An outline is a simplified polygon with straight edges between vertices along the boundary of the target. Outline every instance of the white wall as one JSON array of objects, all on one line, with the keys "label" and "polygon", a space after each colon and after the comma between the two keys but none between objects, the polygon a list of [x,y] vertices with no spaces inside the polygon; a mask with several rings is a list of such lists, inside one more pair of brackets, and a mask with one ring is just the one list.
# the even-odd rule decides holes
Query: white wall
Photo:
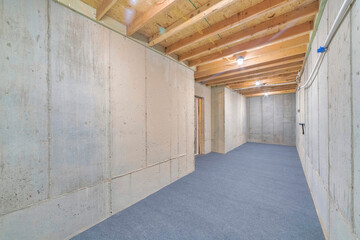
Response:
[{"label": "white wall", "polygon": [[[360,46],[360,1],[355,1],[354,5],[342,23],[334,38],[322,63],[318,74],[311,87],[297,93],[297,108],[301,109],[297,117],[297,122],[305,122],[305,135],[302,135],[299,125],[297,132],[297,147],[321,223],[328,239],[360,239],[360,157],[359,153],[360,147],[360,93]],[[323,44],[343,1],[329,0],[327,4],[314,41],[312,45],[311,53],[307,61],[304,74],[301,80],[302,84],[306,81],[319,57],[315,50]]]},{"label": "white wall", "polygon": [[211,87],[208,87],[204,85],[197,83],[195,83],[195,96],[202,97],[204,102],[203,103],[204,110],[203,114],[204,120],[204,150],[203,154],[205,154],[211,152]]},{"label": "white wall", "polygon": [[248,122],[249,142],[276,144],[295,146],[296,140],[296,119],[295,121],[296,113],[296,99],[295,94],[283,94],[281,95],[271,95],[264,97],[253,97],[247,98]]},{"label": "white wall", "polygon": [[87,228],[149,195],[194,170],[193,142],[194,118],[194,87],[192,71],[122,36],[107,29],[52,1],[20,1],[0,0],[0,129],[0,239],[63,239]]},{"label": "white wall", "polygon": [[246,98],[243,96],[228,88],[222,87],[213,87],[211,94],[211,101],[212,129],[212,151],[222,153],[226,153],[237,147],[241,145],[247,141],[246,104]]}]

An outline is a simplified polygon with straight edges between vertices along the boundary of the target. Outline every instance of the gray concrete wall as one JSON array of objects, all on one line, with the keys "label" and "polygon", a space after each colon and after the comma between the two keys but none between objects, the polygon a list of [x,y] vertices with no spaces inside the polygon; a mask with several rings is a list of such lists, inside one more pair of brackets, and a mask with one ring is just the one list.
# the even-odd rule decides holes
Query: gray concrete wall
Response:
[{"label": "gray concrete wall", "polygon": [[282,95],[272,95],[261,97],[253,97],[247,98],[248,124],[248,128],[249,136],[248,141],[253,142],[275,144],[279,144],[295,146],[296,142],[296,130],[295,126],[296,108],[296,101],[295,94],[284,94]]},{"label": "gray concrete wall", "polygon": [[211,148],[213,152],[224,153],[225,153],[225,105],[224,103],[225,99],[224,94],[225,88],[223,87],[214,87],[212,88],[211,89],[211,127],[211,140],[212,146]]},{"label": "gray concrete wall", "polygon": [[[297,147],[318,214],[327,239],[360,239],[360,157],[359,153],[360,145],[360,93],[360,46],[360,1],[355,1],[354,5],[340,27],[333,39],[315,80],[310,88],[297,92],[297,107],[300,111],[297,115],[297,122],[306,122],[305,135],[302,135],[300,127],[297,125]],[[344,1],[329,0],[327,4],[314,41],[312,45],[312,49],[306,64],[304,73],[301,80],[302,84],[306,81],[319,57],[315,50],[323,44],[341,6]]]},{"label": "gray concrete wall", "polygon": [[194,117],[194,87],[192,71],[129,39],[107,29],[52,1],[37,0],[31,1],[20,1],[0,0],[0,194],[0,239],[64,239],[84,230],[191,172],[194,171],[193,141]]},{"label": "gray concrete wall", "polygon": [[195,83],[195,96],[202,97],[204,102],[203,104],[204,110],[203,114],[204,120],[204,154],[211,152],[211,87],[208,87],[204,85],[197,83]]},{"label": "gray concrete wall", "polygon": [[212,151],[214,152],[225,153],[241,145],[247,141],[246,106],[246,98],[240,94],[237,93],[232,90],[225,87],[213,87],[211,93],[212,136]]},{"label": "gray concrete wall", "polygon": [[228,152],[241,145],[247,142],[247,134],[246,99],[244,96],[228,88],[224,89],[225,97],[225,152]]}]

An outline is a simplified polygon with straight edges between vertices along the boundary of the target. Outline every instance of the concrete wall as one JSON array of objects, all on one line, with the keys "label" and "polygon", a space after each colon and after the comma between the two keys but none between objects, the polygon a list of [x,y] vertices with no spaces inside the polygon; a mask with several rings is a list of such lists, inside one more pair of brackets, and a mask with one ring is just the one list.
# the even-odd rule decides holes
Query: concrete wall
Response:
[{"label": "concrete wall", "polygon": [[213,87],[211,90],[211,126],[212,124],[211,130],[211,134],[212,138],[211,139],[212,146],[211,148],[213,152],[225,153],[225,105],[224,103],[225,99],[224,94],[225,88],[223,87]]},{"label": "concrete wall", "polygon": [[282,95],[271,95],[264,97],[253,97],[247,98],[248,124],[249,142],[267,143],[274,144],[279,144],[295,146],[296,142],[296,131],[295,127],[296,107],[296,101],[295,94],[284,94]]},{"label": "concrete wall", "polygon": [[241,145],[247,141],[246,114],[246,98],[243,96],[227,88],[223,87],[213,87],[211,93],[211,101],[212,129],[212,152],[226,153],[231,150]]},{"label": "concrete wall", "polygon": [[126,38],[103,27],[52,1],[37,0],[31,1],[20,1],[0,0],[0,204],[0,239],[63,239],[89,227],[136,202],[194,170],[193,142],[194,120],[194,87],[192,71]]},{"label": "concrete wall", "polygon": [[204,102],[203,104],[204,110],[203,114],[204,120],[204,154],[211,152],[211,87],[208,87],[204,85],[197,83],[195,83],[195,96],[202,97]]},{"label": "concrete wall", "polygon": [[[297,92],[297,108],[301,110],[297,115],[297,122],[305,122],[305,135],[302,135],[300,127],[297,125],[297,147],[318,214],[327,238],[332,240],[339,239],[360,239],[360,123],[360,73],[360,1],[355,1],[354,5],[340,27],[333,39],[315,80],[310,88]],[[327,4],[314,41],[311,52],[306,64],[304,74],[301,79],[302,84],[306,81],[319,57],[315,50],[323,44],[343,1],[329,0]]]},{"label": "concrete wall", "polygon": [[224,94],[225,102],[225,152],[228,152],[241,145],[247,142],[247,134],[246,99],[244,96],[228,88],[224,89],[225,96]]}]

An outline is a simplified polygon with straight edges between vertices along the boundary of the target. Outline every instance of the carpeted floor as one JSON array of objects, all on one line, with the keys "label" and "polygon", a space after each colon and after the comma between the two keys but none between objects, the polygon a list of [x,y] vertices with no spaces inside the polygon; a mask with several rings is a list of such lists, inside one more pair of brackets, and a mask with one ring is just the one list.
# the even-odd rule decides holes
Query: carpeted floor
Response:
[{"label": "carpeted floor", "polygon": [[320,240],[324,238],[304,175],[298,155],[295,147],[251,143],[247,143],[226,154],[212,153],[196,157],[196,171],[104,221],[75,237],[72,239],[94,239],[98,240],[109,239],[149,239],[180,240],[189,239],[193,240],[204,239],[235,239],[258,240],[262,239],[311,240]]}]

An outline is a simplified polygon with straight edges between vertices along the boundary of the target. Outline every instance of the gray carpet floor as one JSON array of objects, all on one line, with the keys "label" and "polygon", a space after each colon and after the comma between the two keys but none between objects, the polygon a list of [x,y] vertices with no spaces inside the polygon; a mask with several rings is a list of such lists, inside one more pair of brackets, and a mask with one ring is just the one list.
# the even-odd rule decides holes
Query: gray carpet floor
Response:
[{"label": "gray carpet floor", "polygon": [[77,240],[84,239],[95,239],[99,240],[108,239],[150,239],[179,240],[189,239],[193,240],[204,239],[237,239],[256,240],[260,239],[313,240],[320,240],[324,238],[321,228],[303,172],[296,148],[285,146],[251,143],[247,143],[226,154],[212,153],[196,157],[196,171],[155,193],[134,205],[116,214],[73,238]]}]

